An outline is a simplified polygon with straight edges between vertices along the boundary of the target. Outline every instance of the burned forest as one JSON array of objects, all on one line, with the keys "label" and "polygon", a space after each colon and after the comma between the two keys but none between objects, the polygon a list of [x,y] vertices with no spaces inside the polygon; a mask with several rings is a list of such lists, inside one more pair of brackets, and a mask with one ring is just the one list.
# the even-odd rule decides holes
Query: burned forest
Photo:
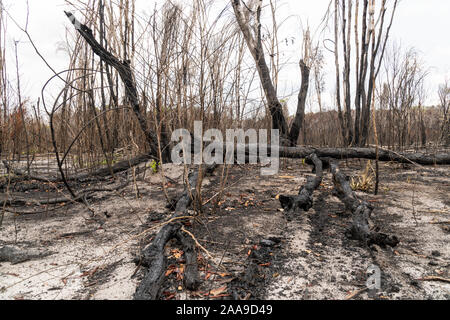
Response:
[{"label": "burned forest", "polygon": [[[326,0],[317,2],[275,0],[153,1],[125,0],[58,0],[46,3],[0,0],[0,300],[245,300],[450,300],[450,73],[446,56],[424,46],[417,47],[406,30],[417,23],[404,18],[425,2],[390,0]],[[427,15],[422,20],[430,20],[425,43],[438,39],[443,51],[450,49]]]}]

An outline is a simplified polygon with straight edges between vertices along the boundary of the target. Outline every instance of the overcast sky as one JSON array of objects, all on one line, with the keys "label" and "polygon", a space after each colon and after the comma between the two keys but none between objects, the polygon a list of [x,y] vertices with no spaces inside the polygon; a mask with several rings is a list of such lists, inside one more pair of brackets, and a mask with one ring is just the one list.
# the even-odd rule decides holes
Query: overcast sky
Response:
[{"label": "overcast sky", "polygon": [[[437,91],[439,84],[450,78],[450,43],[448,33],[450,29],[450,0],[401,0],[392,29],[391,39],[402,43],[402,47],[415,47],[431,71],[426,84],[428,95],[427,104],[434,104],[438,103]],[[65,29],[71,27],[63,12],[67,7],[64,0],[30,0],[29,31],[39,50],[56,71],[64,70],[68,63],[67,56],[62,52],[57,51],[58,42],[64,41]],[[8,27],[9,73],[14,67],[13,61],[14,40],[19,41],[20,71],[24,88],[24,94],[34,100],[40,95],[40,90],[52,73],[37,55],[23,34],[10,21]],[[302,35],[302,28],[308,24],[313,31],[319,24],[324,15],[330,0],[278,0],[279,6],[278,16],[288,18],[280,38],[295,38],[299,48]],[[300,86],[300,77],[296,57],[292,57],[292,69],[284,69],[282,78],[283,82],[280,94],[288,94]],[[3,0],[12,17],[21,25],[25,24],[26,0]],[[326,102],[332,106],[332,97],[335,86],[333,82],[333,59],[331,53],[327,53],[327,74],[326,93]],[[155,1],[142,1],[138,10],[152,12]],[[296,48],[284,48],[286,56],[290,53],[300,51]],[[223,7],[223,0],[217,0],[218,6]],[[156,0],[159,4],[164,2]]]}]

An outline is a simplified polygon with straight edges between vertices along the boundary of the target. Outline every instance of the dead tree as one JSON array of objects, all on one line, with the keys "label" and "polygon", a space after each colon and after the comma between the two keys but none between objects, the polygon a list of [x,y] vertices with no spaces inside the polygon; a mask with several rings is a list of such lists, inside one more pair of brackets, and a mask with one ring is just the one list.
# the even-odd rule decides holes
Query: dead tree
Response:
[{"label": "dead tree", "polygon": [[3,2],[0,0],[0,155],[4,152],[6,141],[4,134],[6,130],[5,125],[7,120],[8,106],[8,85],[6,63],[6,30],[5,26],[6,14],[4,14]]},{"label": "dead tree", "polygon": [[[335,0],[334,12],[335,18],[335,52],[336,74],[336,93],[339,116],[343,137],[346,145],[363,146],[367,144],[369,136],[371,108],[374,108],[372,100],[373,93],[385,51],[391,28],[399,0],[395,0],[392,6],[390,20],[386,23],[388,7],[386,0],[382,0],[379,6],[378,16],[375,18],[376,9],[374,0],[363,0],[362,8],[360,12],[359,0],[356,1],[354,30],[355,36],[355,80],[356,85],[355,92],[355,111],[354,128],[352,127],[351,98],[351,59],[352,55],[351,48],[352,0]],[[339,48],[340,32],[342,36],[342,54],[344,58],[344,67],[341,71],[339,64]],[[343,100],[345,104],[345,120],[342,112],[340,74],[343,73]],[[359,13],[363,14],[360,20]]]},{"label": "dead tree", "polygon": [[[341,85],[340,70],[338,37],[339,35],[338,4],[338,0],[335,0],[335,16],[334,31],[335,35],[334,46],[335,61],[336,75],[336,101],[338,112],[338,117],[341,129],[341,132],[345,146],[349,146],[349,137],[350,133],[349,131],[349,127],[345,125],[343,113],[342,109],[341,94]],[[345,37],[344,39],[344,47],[345,45]],[[344,82],[346,82],[346,78],[344,78]],[[344,91],[345,95],[348,91]],[[346,72],[348,69],[346,67]],[[344,52],[347,53],[347,51]]]},{"label": "dead tree", "polygon": [[[309,86],[310,66],[303,58],[300,62],[300,67],[302,75],[302,83],[298,99],[298,105],[296,115],[294,121],[290,130],[289,130],[287,122],[283,114],[282,106],[277,96],[277,93],[265,57],[261,34],[261,22],[262,0],[257,1],[256,9],[255,21],[254,25],[251,25],[251,16],[253,13],[247,5],[241,6],[241,0],[231,0],[232,4],[238,24],[246,42],[247,46],[255,61],[267,102],[272,119],[272,125],[273,129],[279,129],[283,145],[297,146],[297,142],[304,120],[306,99]],[[307,51],[303,55],[308,56]]]},{"label": "dead tree", "polygon": [[302,77],[302,81],[301,86],[298,97],[298,102],[296,114],[289,133],[289,137],[290,145],[294,147],[297,145],[298,138],[300,134],[300,131],[303,127],[305,116],[305,108],[309,85],[310,71],[310,67],[305,63],[303,59],[300,62],[300,66]]},{"label": "dead tree", "polygon": [[248,47],[256,63],[256,65],[265,94],[270,112],[272,117],[272,121],[273,129],[280,129],[280,137],[287,138],[288,136],[288,126],[284,116],[281,103],[278,99],[276,91],[271,78],[270,71],[266,62],[264,52],[261,35],[261,25],[260,21],[261,15],[261,4],[260,2],[256,9],[256,23],[252,28],[250,25],[250,13],[248,9],[241,6],[241,0],[231,0],[237,21],[241,30]]},{"label": "dead tree", "polygon": [[[73,24],[78,32],[85,40],[89,45],[95,54],[101,58],[107,65],[115,69],[118,73],[125,87],[126,95],[133,109],[134,113],[138,120],[140,126],[146,137],[152,155],[159,156],[158,145],[159,147],[158,137],[148,126],[147,121],[141,110],[137,88],[136,84],[129,60],[120,61],[120,60],[109,52],[97,41],[93,35],[92,30],[85,25],[80,23],[70,12],[64,12]],[[161,144],[164,148],[169,144],[165,141],[161,141]],[[168,161],[170,159],[163,159],[164,161]]]},{"label": "dead tree", "polygon": [[447,82],[440,86],[439,89],[440,107],[442,116],[441,133],[441,140],[445,146],[450,146],[450,86]]},{"label": "dead tree", "polygon": [[336,163],[331,163],[331,171],[333,175],[333,180],[335,187],[335,193],[340,200],[345,204],[346,209],[352,212],[353,218],[352,226],[348,230],[348,236],[352,239],[359,240],[364,244],[369,246],[375,244],[383,247],[388,246],[394,247],[400,242],[396,236],[384,234],[370,228],[369,223],[373,208],[368,202],[359,200],[351,188],[348,177],[340,171]]},{"label": "dead tree", "polygon": [[[385,83],[383,88],[386,100],[385,103],[389,106],[390,112],[390,120],[392,124],[390,127],[392,139],[397,141],[398,146],[401,148],[410,146],[414,140],[414,135],[419,135],[422,130],[421,125],[419,121],[412,121],[416,112],[415,107],[420,106],[424,95],[424,83],[428,72],[424,67],[417,52],[412,47],[404,52],[400,46],[393,45],[386,56],[384,62]],[[418,127],[414,128],[415,124]]]},{"label": "dead tree", "polygon": [[[335,188],[335,194],[345,205],[346,209],[352,212],[353,218],[353,222],[347,233],[349,238],[361,241],[369,246],[375,244],[383,247],[387,245],[394,247],[400,242],[397,237],[378,232],[369,227],[369,223],[373,208],[369,203],[359,200],[351,188],[348,177],[340,171],[336,163],[329,159],[323,158],[326,165],[330,164]],[[307,183],[301,187],[298,196],[287,196],[281,195],[279,199],[281,205],[288,215],[302,210],[307,211],[313,206],[313,193],[321,184],[323,177],[323,162],[315,153],[307,157],[307,162],[313,164],[316,176],[307,178]]]},{"label": "dead tree", "polygon": [[[141,155],[129,160],[124,160],[117,163],[110,168],[101,168],[93,172],[89,173],[84,173],[70,176],[66,177],[67,181],[73,181],[81,183],[85,182],[94,181],[109,177],[113,174],[120,173],[144,163],[152,159],[152,157],[148,155]],[[49,176],[45,176],[30,174],[20,169],[14,168],[5,160],[2,160],[3,164],[7,170],[8,174],[16,175],[16,181],[25,180],[33,180],[41,182],[50,183],[54,183],[63,182],[63,179],[60,177]]]}]

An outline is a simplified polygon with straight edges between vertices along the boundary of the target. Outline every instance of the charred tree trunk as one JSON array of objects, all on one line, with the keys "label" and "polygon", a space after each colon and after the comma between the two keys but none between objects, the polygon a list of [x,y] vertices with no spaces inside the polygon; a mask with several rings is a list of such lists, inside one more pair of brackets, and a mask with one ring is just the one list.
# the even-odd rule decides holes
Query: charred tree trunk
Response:
[{"label": "charred tree trunk", "polygon": [[[275,149],[279,153],[279,157],[283,158],[298,159],[303,159],[314,153],[325,162],[330,160],[325,158],[331,158],[339,160],[352,159],[364,159],[377,160],[377,155],[376,148],[325,148],[303,147],[288,147],[268,146],[268,156],[271,156],[271,149]],[[378,161],[405,163],[420,165],[446,165],[450,164],[450,153],[445,153],[445,152],[433,154],[415,153],[405,153],[395,152],[385,149],[379,148]],[[250,145],[240,147],[246,151],[246,162],[251,156],[258,156],[257,153],[250,152],[250,150],[258,151],[258,146]]]},{"label": "charred tree trunk", "polygon": [[361,112],[364,113],[365,108],[364,104],[365,100],[365,87],[364,87],[367,75],[368,59],[368,53],[370,37],[369,37],[367,29],[367,18],[369,2],[368,0],[364,0],[362,21],[361,40],[361,52],[358,78],[358,82],[356,85],[355,110],[355,125],[353,145],[359,146],[360,142],[361,130],[362,119]]},{"label": "charred tree trunk", "polygon": [[348,235],[351,239],[358,240],[368,246],[375,244],[383,247],[388,246],[395,247],[399,242],[398,238],[395,236],[382,233],[372,230],[369,226],[369,220],[373,211],[373,207],[367,202],[359,200],[351,188],[348,177],[340,171],[336,163],[331,163],[331,169],[333,176],[333,180],[337,197],[345,204],[346,209],[352,212],[353,216],[353,222],[348,231]]},{"label": "charred tree trunk", "polygon": [[346,7],[345,0],[343,0],[341,4],[342,8],[342,35],[344,58],[344,68],[343,72],[344,90],[345,112],[346,137],[347,145],[349,145],[353,139],[352,120],[351,107],[351,100],[350,77],[350,68],[351,46],[350,42],[351,38],[351,31],[352,7],[352,2],[348,0],[348,29],[346,30],[347,23],[346,12]]},{"label": "charred tree trunk", "polygon": [[[280,157],[289,158],[304,158],[313,153],[315,153],[319,158],[327,157],[337,159],[351,159],[349,158],[359,159],[358,158],[375,160],[377,157],[375,148],[324,148],[302,147],[291,148],[285,147],[280,147],[279,150]],[[383,149],[379,149],[379,161],[392,161],[402,163],[412,163],[422,165],[443,165],[450,164],[450,153],[439,153],[432,155],[421,153],[398,153]]]},{"label": "charred tree trunk", "polygon": [[[167,242],[174,238],[176,238],[180,231],[182,226],[181,221],[176,221],[176,222],[165,225],[159,232],[148,248],[146,248],[142,255],[141,264],[149,269],[148,270],[146,275],[137,288],[134,296],[135,300],[157,300],[167,266],[167,259],[164,251]],[[185,189],[184,193],[177,203],[175,213],[173,218],[178,218],[186,215],[186,212],[191,204],[192,200],[191,196],[195,191],[195,187],[197,184],[199,173],[198,171],[190,175],[189,184]],[[194,290],[197,288],[192,287],[188,289]],[[192,283],[196,283],[195,279]]]},{"label": "charred tree trunk", "polygon": [[261,35],[261,24],[260,20],[261,14],[261,5],[258,5],[256,17],[255,36],[252,34],[249,20],[247,14],[244,14],[243,10],[248,10],[248,8],[242,8],[240,0],[231,0],[237,21],[241,30],[248,47],[256,63],[257,68],[262,86],[264,90],[272,120],[273,129],[278,129],[283,140],[288,139],[288,126],[285,118],[283,114],[282,106],[278,99],[277,94],[270,75],[270,71],[268,67],[265,59]]},{"label": "charred tree trunk", "polygon": [[298,97],[298,102],[296,115],[291,127],[289,134],[289,138],[290,144],[293,147],[297,146],[297,142],[302,128],[304,124],[306,100],[309,87],[310,69],[302,59],[300,62],[300,67],[302,76],[302,80],[301,87]]},{"label": "charred tree trunk", "polygon": [[345,146],[348,146],[350,142],[348,140],[346,129],[347,129],[345,125],[344,120],[342,109],[341,98],[341,90],[340,83],[341,85],[340,74],[340,70],[338,44],[338,39],[339,35],[338,28],[338,2],[339,1],[335,0],[335,16],[334,31],[335,37],[334,41],[335,47],[334,45],[335,53],[334,51],[335,56],[336,78],[336,100],[338,111],[338,117],[340,125],[342,138]]},{"label": "charred tree trunk", "polygon": [[[325,158],[342,159],[366,159],[375,160],[377,156],[375,148],[324,148],[302,147],[279,147],[279,156],[283,158],[299,159],[305,158],[314,153],[321,158],[325,167],[329,164],[329,159]],[[420,153],[398,153],[383,149],[379,149],[378,161],[393,161],[401,163],[413,163],[421,165],[450,165],[450,153],[439,153],[431,155]],[[30,175],[19,169],[12,168],[6,161],[2,162],[9,172],[26,180],[33,180],[47,182],[62,182],[62,177],[53,177]],[[114,174],[124,171],[153,159],[153,157],[148,155],[143,155],[132,159],[119,162],[111,168]],[[111,175],[110,168],[102,168],[94,172],[67,177],[67,181],[81,181],[94,180],[103,177],[107,177]],[[246,154],[249,157],[249,146],[245,146]],[[310,165],[314,162],[307,160]],[[270,156],[270,146],[268,150]],[[191,149],[194,150],[194,145]]]}]

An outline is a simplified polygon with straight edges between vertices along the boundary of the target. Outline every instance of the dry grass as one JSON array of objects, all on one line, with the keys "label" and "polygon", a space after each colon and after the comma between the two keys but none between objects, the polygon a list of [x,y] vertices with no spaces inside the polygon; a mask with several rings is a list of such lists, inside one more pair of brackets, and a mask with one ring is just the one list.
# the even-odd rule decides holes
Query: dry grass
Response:
[{"label": "dry grass", "polygon": [[371,192],[373,189],[375,185],[375,171],[372,165],[372,162],[369,160],[364,170],[360,175],[356,176],[350,178],[350,185],[353,190],[356,191]]}]

